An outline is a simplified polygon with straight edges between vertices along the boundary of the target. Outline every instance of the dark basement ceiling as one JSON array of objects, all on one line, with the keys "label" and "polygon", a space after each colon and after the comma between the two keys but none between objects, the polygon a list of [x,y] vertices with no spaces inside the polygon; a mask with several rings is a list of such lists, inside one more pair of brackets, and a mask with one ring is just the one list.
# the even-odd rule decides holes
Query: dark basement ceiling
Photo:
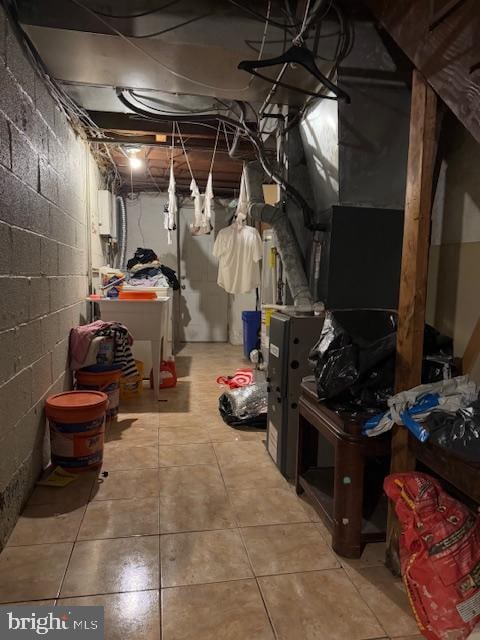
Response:
[{"label": "dark basement ceiling", "polygon": [[[224,0],[166,0],[112,1],[86,0],[19,0],[19,19],[34,44],[52,76],[79,105],[88,111],[94,121],[112,142],[134,136],[150,146],[143,148],[148,163],[144,175],[135,174],[135,188],[164,188],[170,154],[172,124],[168,122],[160,125],[133,115],[117,98],[117,88],[128,88],[157,99],[165,110],[182,113],[186,110],[230,104],[232,100],[249,100],[258,110],[272,86],[239,70],[236,65],[243,59],[256,59],[265,29],[265,22],[248,13],[248,9],[264,14],[269,3],[241,0],[247,12]],[[192,167],[202,189],[205,185],[216,135],[216,129],[197,125],[193,116],[191,123],[181,126]],[[252,146],[246,142],[240,143],[238,160],[228,157],[228,142],[221,134],[214,169],[215,189],[220,194],[231,194],[239,185],[243,159],[254,158]],[[286,44],[283,30],[270,25],[266,33],[263,58],[278,55]],[[284,79],[312,90],[316,89],[311,77],[299,67],[287,70]],[[188,190],[189,174],[176,139],[177,185]],[[130,182],[127,160],[119,147],[112,145],[110,149],[123,177]],[[275,94],[275,103],[300,105],[304,98],[279,88]],[[336,40],[334,36],[321,39],[322,55],[327,58],[332,56]],[[283,0],[272,0],[270,18],[283,21]],[[155,143],[155,134],[167,134],[166,143]],[[319,66],[326,74],[331,63],[319,61]],[[326,23],[324,33],[335,32],[335,25]],[[301,16],[305,8],[304,0],[298,0],[298,11]],[[131,18],[111,18],[106,15],[131,15]],[[269,72],[274,77],[279,69],[273,67]]]}]

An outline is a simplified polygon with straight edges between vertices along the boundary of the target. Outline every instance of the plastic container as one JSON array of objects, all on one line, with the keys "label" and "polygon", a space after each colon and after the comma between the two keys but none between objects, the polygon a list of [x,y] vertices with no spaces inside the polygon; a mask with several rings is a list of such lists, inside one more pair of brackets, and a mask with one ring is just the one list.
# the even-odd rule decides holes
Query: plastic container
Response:
[{"label": "plastic container", "polygon": [[243,339],[244,355],[246,359],[250,360],[250,352],[257,347],[260,328],[261,318],[261,311],[242,311],[243,329]]},{"label": "plastic container", "polygon": [[46,401],[46,414],[49,419],[52,463],[72,472],[87,471],[101,466],[103,459],[104,438],[106,413],[108,398],[106,394],[98,391],[71,391],[49,397]]},{"label": "plastic container", "polygon": [[119,411],[121,367],[113,365],[96,365],[76,371],[76,388],[80,390],[99,391],[105,393],[108,397],[108,405],[106,415],[107,420],[111,421],[116,419]]},{"label": "plastic container", "polygon": [[119,294],[119,300],[149,300],[156,299],[157,295],[155,291],[141,291],[129,290],[127,291],[121,290]]},{"label": "plastic container", "polygon": [[120,377],[120,400],[127,399],[138,396],[143,391],[144,366],[144,362],[137,360],[135,360],[136,367],[138,372],[138,376]]}]

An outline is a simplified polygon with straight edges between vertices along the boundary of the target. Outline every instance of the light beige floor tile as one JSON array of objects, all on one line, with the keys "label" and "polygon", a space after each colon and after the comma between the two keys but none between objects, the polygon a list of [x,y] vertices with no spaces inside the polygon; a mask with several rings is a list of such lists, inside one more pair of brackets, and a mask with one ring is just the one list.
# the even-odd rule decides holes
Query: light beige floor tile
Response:
[{"label": "light beige floor tile", "polygon": [[91,499],[95,501],[102,500],[110,500],[136,498],[145,498],[158,496],[159,491],[158,476],[158,468],[150,469],[137,469],[117,471],[110,471],[107,478],[99,478],[92,490]]},{"label": "light beige floor tile", "polygon": [[159,470],[160,496],[172,496],[188,494],[224,495],[225,489],[224,484],[217,465],[200,465],[198,466],[172,467],[164,467]]},{"label": "light beige floor tile", "polygon": [[241,435],[237,431],[226,425],[221,426],[217,426],[208,428],[209,441],[213,443],[228,443],[241,442],[242,440]]},{"label": "light beige floor tile", "polygon": [[[301,494],[297,496],[307,514],[309,518],[312,522],[321,522],[321,518],[320,516],[313,506],[306,494]],[[296,488],[292,487],[292,491],[296,494],[295,489]]]},{"label": "light beige floor tile", "polygon": [[378,566],[355,569],[347,569],[348,575],[360,593],[362,597],[380,621],[388,636],[393,637],[406,636],[418,634],[418,627],[414,618],[403,583],[400,578],[395,578],[386,567]]},{"label": "light beige floor tile", "polygon": [[174,430],[182,428],[189,429],[198,435],[199,434],[204,433],[208,425],[208,415],[204,412],[198,416],[188,411],[173,411],[169,412],[163,412],[160,414],[159,433],[169,429],[174,429]]},{"label": "light beige floor tile", "polygon": [[105,447],[108,448],[123,446],[129,447],[134,446],[154,446],[158,445],[158,428],[156,427],[131,424],[131,421],[126,420],[112,424],[106,431],[106,438]]},{"label": "light beige floor tile", "polygon": [[153,429],[154,431],[158,429],[160,420],[160,414],[158,410],[147,412],[135,411],[133,407],[121,403],[120,412],[118,418],[118,424],[122,425],[127,422],[131,425],[128,427],[129,431],[140,427],[144,429]]},{"label": "light beige floor tile", "polygon": [[138,591],[134,592],[91,596],[63,599],[57,601],[57,606],[104,606],[105,626],[105,640],[160,640],[159,591]]},{"label": "light beige floor tile", "polygon": [[240,535],[237,530],[224,530],[220,531],[210,531],[161,535],[161,565],[162,587],[166,587],[215,582],[251,577],[252,574]]},{"label": "light beige floor tile", "polygon": [[220,466],[235,464],[256,460],[261,461],[270,460],[267,450],[262,442],[254,441],[246,441],[240,440],[233,442],[219,442],[214,444],[215,452]]},{"label": "light beige floor tile", "polygon": [[237,491],[228,491],[237,522],[241,526],[248,526],[300,522],[308,522],[308,516],[295,495],[288,489],[265,489],[260,488]]},{"label": "light beige floor tile", "polygon": [[130,469],[153,468],[158,467],[158,446],[134,446],[126,447],[105,449],[102,471],[126,470]]},{"label": "light beige floor tile", "polygon": [[104,540],[82,541],[76,542],[61,591],[63,597],[155,589],[159,588],[159,536],[147,536]]},{"label": "light beige floor tile", "polygon": [[220,424],[209,428],[210,438],[211,442],[230,442],[234,441],[238,442],[247,441],[253,441],[264,442],[266,438],[266,430],[246,429],[236,429],[224,424]]},{"label": "light beige floor tile", "polygon": [[294,524],[248,527],[241,530],[252,565],[256,576],[338,568],[340,565],[313,523]]},{"label": "light beige floor tile", "polygon": [[69,542],[59,544],[35,545],[27,547],[6,547],[0,555],[0,602],[15,602],[56,598],[67,566],[73,545]]},{"label": "light beige floor tile", "polygon": [[173,496],[164,496],[160,498],[160,533],[168,533],[186,531],[196,531],[232,528],[236,526],[234,516],[226,493],[215,492],[211,493],[180,494]]},{"label": "light beige floor tile", "polygon": [[256,459],[248,461],[227,463],[221,465],[221,472],[226,486],[228,490],[258,489],[260,486],[263,490],[272,488],[285,489],[289,488],[288,483],[271,460],[265,459],[262,461]]},{"label": "light beige floor tile", "polygon": [[425,636],[421,635],[416,635],[412,636],[408,636],[394,637],[393,636],[394,640],[425,640]]},{"label": "light beige floor tile", "polygon": [[[189,586],[162,590],[162,620],[163,640],[236,640],[274,640],[274,636],[255,580],[242,580],[238,581]],[[301,640],[296,636],[296,640]]]},{"label": "light beige floor tile", "polygon": [[384,637],[384,632],[369,609],[359,595],[342,569],[333,569],[324,571],[279,575],[259,578],[258,581],[278,640],[290,640],[298,638],[305,640],[361,640]]},{"label": "light beige floor tile", "polygon": [[[307,515],[309,520],[315,523],[322,536],[331,548],[331,533],[327,527],[322,520],[320,516],[304,493],[296,497],[301,504]],[[291,485],[292,494],[297,495],[295,489],[294,485]]]},{"label": "light beige floor tile", "polygon": [[90,503],[86,511],[78,536],[80,540],[127,537],[129,536],[159,534],[159,505],[157,497],[149,498],[135,498],[126,500],[96,501]]},{"label": "light beige floor tile", "polygon": [[8,546],[15,546],[54,543],[71,542],[75,541],[85,510],[86,506],[64,513],[61,507],[57,505],[35,505],[26,507],[19,519],[8,541]]},{"label": "light beige floor tile", "polygon": [[159,431],[163,431],[166,429],[188,428],[197,431],[205,430],[205,416],[203,415],[198,418],[188,411],[172,411],[166,412],[166,411],[159,414]]},{"label": "light beige floor tile", "polygon": [[[60,505],[65,513],[67,509],[72,510],[84,505],[88,502],[92,487],[97,477],[97,473],[93,472],[86,472],[77,475],[75,480],[65,487],[54,487],[36,486],[28,502],[29,506],[47,504]],[[50,472],[45,474],[46,477]]]},{"label": "light beige floor tile", "polygon": [[159,463],[160,467],[195,465],[212,464],[216,464],[216,457],[212,444],[191,444],[175,445],[159,446]]},{"label": "light beige floor tile", "polygon": [[210,441],[208,430],[199,429],[193,426],[169,426],[159,429],[159,442],[160,446],[171,445],[209,443]]}]

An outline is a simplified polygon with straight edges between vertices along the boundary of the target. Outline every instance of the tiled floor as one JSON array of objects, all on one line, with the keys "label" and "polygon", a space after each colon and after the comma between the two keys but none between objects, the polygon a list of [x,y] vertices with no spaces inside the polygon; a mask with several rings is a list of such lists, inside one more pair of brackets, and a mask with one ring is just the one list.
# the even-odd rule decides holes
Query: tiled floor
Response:
[{"label": "tiled floor", "polygon": [[124,404],[118,424],[108,429],[104,466],[109,476],[99,480],[89,473],[65,489],[36,488],[0,559],[0,602],[43,601],[47,603],[104,605],[108,640],[325,640],[360,640],[375,639],[416,640],[420,637],[401,583],[383,567],[383,545],[369,545],[359,561],[345,561],[331,551],[328,533],[310,506],[297,497],[291,486],[281,477],[264,450],[265,431],[237,431],[225,425],[218,414],[216,376],[233,371],[242,362],[239,348],[212,344],[187,346],[177,358],[179,386],[162,392],[162,402],[157,403],[147,389],[141,399]]}]

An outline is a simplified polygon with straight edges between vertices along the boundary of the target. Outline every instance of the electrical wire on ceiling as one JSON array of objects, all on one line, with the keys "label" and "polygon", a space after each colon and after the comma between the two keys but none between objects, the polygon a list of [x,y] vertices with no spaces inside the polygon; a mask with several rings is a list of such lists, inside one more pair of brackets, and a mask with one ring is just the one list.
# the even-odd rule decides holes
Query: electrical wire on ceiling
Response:
[{"label": "electrical wire on ceiling", "polygon": [[[269,21],[271,10],[271,0],[267,0],[267,10],[264,28],[263,34],[259,51],[258,59],[260,60],[262,58],[266,39],[267,34],[269,25]],[[253,78],[251,78],[251,81],[253,81]]]},{"label": "electrical wire on ceiling", "polygon": [[[241,134],[251,142],[266,173],[274,182],[278,183],[297,204],[303,212],[305,226],[311,228],[313,213],[301,194],[281,177],[268,160],[263,142],[257,131],[253,130],[247,122],[247,105],[243,102],[236,102],[240,109],[240,118],[232,118],[219,113],[215,116],[207,114],[197,116],[196,122],[206,124],[216,118],[222,122],[225,128],[231,125],[236,131],[234,142],[230,148],[230,156],[234,155],[236,144]],[[324,0],[316,0],[310,11],[311,0],[309,0],[301,23],[292,22],[292,27],[301,29],[296,35],[296,40],[299,44],[306,35],[311,24],[315,24],[323,7],[321,18],[327,15],[334,5],[333,0],[328,0],[328,7],[324,9]],[[340,34],[336,49],[336,56],[331,73],[335,72],[336,66],[341,58],[347,56],[352,41],[345,35],[347,33],[341,12],[335,5],[335,10],[340,26]],[[163,115],[159,110],[145,104],[140,106],[131,104],[132,95],[127,96],[121,90],[117,95],[122,102],[133,111],[145,117],[164,120],[170,116]],[[275,85],[270,92],[266,102],[262,108],[266,108],[275,91]],[[259,17],[267,23],[272,23],[268,15],[264,16],[255,12],[257,18]],[[175,116],[176,121],[185,121],[189,116]],[[266,31],[264,26],[262,41],[266,40]],[[284,3],[289,11],[290,6],[288,0]],[[285,72],[287,65],[284,65],[281,74]],[[232,4],[239,4],[232,0],[228,0]],[[145,112],[145,107],[150,110]]]},{"label": "electrical wire on ceiling", "polygon": [[214,99],[219,106],[205,109],[190,109],[182,105],[175,105],[175,110],[163,109],[158,105],[163,105],[163,101],[155,96],[147,96],[131,89],[124,89],[130,93],[131,97],[135,99],[144,106],[151,107],[147,102],[152,102],[156,104],[152,107],[158,111],[167,114],[177,114],[180,112],[181,115],[194,115],[212,113],[216,113],[219,111],[223,111],[227,112],[232,110],[232,104],[229,105],[221,100],[214,97]]},{"label": "electrical wire on ceiling", "polygon": [[146,16],[151,15],[169,7],[177,4],[182,0],[172,0],[165,4],[155,8],[148,10],[136,13],[126,14],[111,14],[100,11],[99,10],[91,9],[92,12],[99,16],[115,19],[129,19],[142,17]]},{"label": "electrical wire on ceiling", "polygon": [[162,68],[173,76],[199,86],[215,91],[237,93],[245,91],[249,88],[248,84],[242,87],[230,88],[232,87],[221,87],[197,80],[176,71],[167,65],[159,58],[141,47],[135,42],[117,29],[79,0],[68,0],[72,3],[83,9],[90,14],[94,16],[114,33],[121,38],[133,48],[140,52],[141,54],[157,63]]},{"label": "electrical wire on ceiling", "polygon": [[[254,130],[249,126],[246,118],[247,112],[247,105],[239,101],[235,101],[240,111],[240,119],[236,120],[220,114],[216,116],[199,116],[197,120],[204,119],[217,119],[235,127],[241,130],[252,144],[255,150],[260,163],[268,177],[281,186],[286,193],[297,205],[303,214],[305,226],[311,227],[313,212],[299,191],[283,179],[267,158],[267,154],[265,148],[264,143]],[[120,101],[131,110],[140,115],[159,121],[170,121],[171,117],[160,114],[156,115],[151,112],[147,112],[143,109],[131,103],[120,90],[117,94]],[[177,128],[178,126],[178,121],[182,122],[186,121],[184,116],[177,119]]]},{"label": "electrical wire on ceiling", "polygon": [[242,10],[244,12],[251,15],[258,20],[263,22],[266,21],[270,25],[277,28],[284,30],[291,31],[301,26],[301,23],[296,23],[289,25],[273,20],[268,16],[262,14],[255,10],[254,10],[235,0],[226,0],[231,4]]},{"label": "electrical wire on ceiling", "polygon": [[159,31],[153,32],[147,34],[137,35],[133,35],[127,36],[136,40],[157,37],[178,29],[194,22],[196,22],[212,15],[211,11],[193,17],[182,22]]},{"label": "electrical wire on ceiling", "polygon": [[[193,120],[192,112],[182,115],[168,114],[142,101],[142,97],[119,89],[117,96],[132,112],[154,121],[187,121],[214,129],[213,122],[222,122],[228,145],[227,128],[234,133],[234,141],[230,147],[230,155],[234,155],[238,140],[242,137],[250,141],[267,175],[282,187],[288,196],[294,200],[303,212],[306,227],[310,226],[313,213],[301,194],[283,179],[273,167],[269,159],[263,142],[258,133],[258,126],[253,130],[247,119],[248,108],[253,109],[246,103],[237,101],[233,102],[240,110],[240,115],[227,116],[222,113],[200,114]],[[314,25],[318,29],[323,17],[333,10],[339,23],[339,36],[331,73],[335,72],[338,62],[348,54],[353,42],[352,34],[341,11],[333,0],[329,0],[329,5],[319,18],[321,10],[324,6],[324,0],[316,0],[310,10],[311,0],[309,0],[301,22],[296,22],[291,19],[288,26],[289,0],[285,1],[285,24],[271,19],[271,3],[267,1],[266,16],[233,0],[227,1],[248,13],[264,23],[259,58],[263,54],[269,25],[281,28],[285,35],[299,29],[294,35],[294,39],[301,40],[307,37],[310,27]],[[78,124],[98,138],[98,145],[102,144],[103,132],[90,117],[58,84],[50,75],[29,37],[21,27],[14,6],[14,0],[1,0],[7,7],[16,29],[18,38],[31,59],[37,71],[46,81],[54,97],[71,121]],[[95,12],[79,0],[69,0],[74,4],[95,17],[113,32],[146,57],[152,60],[172,75],[202,87],[216,91],[240,92],[249,88],[250,83],[240,88],[223,88],[196,80],[178,72],[171,68],[158,58],[143,49],[102,18],[101,12]],[[173,2],[148,12],[127,16],[131,18],[153,13],[174,4]],[[110,158],[111,164],[118,176],[118,170],[107,146],[101,152]],[[109,14],[108,18],[122,18]],[[258,124],[258,116],[255,111],[255,118]]]}]

